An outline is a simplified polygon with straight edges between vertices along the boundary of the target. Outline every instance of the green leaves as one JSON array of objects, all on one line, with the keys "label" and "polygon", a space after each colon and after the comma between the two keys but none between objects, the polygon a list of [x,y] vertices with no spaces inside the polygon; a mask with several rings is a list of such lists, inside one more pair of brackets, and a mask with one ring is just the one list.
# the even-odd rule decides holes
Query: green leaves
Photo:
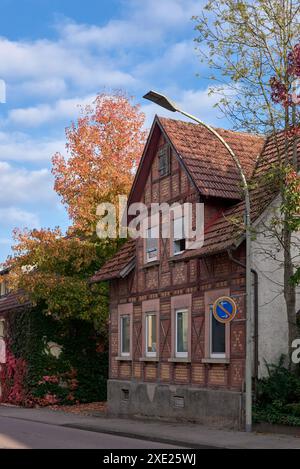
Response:
[{"label": "green leaves", "polygon": [[229,118],[233,123],[235,128],[250,131],[267,133],[283,127],[284,115],[279,105],[271,101],[269,78],[275,75],[281,82],[287,75],[287,59],[291,44],[295,44],[299,41],[300,33],[299,14],[297,3],[289,1],[283,2],[279,0],[245,0],[241,1],[231,0],[208,0],[203,13],[193,17],[197,34],[196,40],[199,54],[221,84],[223,96],[228,95],[228,85],[235,90],[240,99],[234,102],[219,101],[219,108],[225,117]]},{"label": "green leaves", "polygon": [[[91,321],[98,325],[101,329],[107,324],[108,314],[108,286],[104,283],[89,285],[89,279],[114,252],[118,247],[119,242],[115,240],[111,242],[80,238],[75,235],[64,237],[56,230],[32,230],[34,231],[16,232],[15,256],[10,262],[9,283],[14,290],[22,290],[30,299],[33,304],[39,304],[43,303],[48,315],[63,320],[67,318],[76,318]],[[35,266],[29,269],[28,266]]]}]

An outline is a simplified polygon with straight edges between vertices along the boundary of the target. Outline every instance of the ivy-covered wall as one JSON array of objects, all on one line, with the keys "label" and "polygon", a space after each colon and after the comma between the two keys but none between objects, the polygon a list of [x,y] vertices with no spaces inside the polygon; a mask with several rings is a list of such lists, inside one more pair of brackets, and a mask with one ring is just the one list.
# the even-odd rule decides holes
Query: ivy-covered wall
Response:
[{"label": "ivy-covered wall", "polygon": [[[106,385],[108,369],[107,339],[96,332],[92,323],[87,321],[71,319],[62,321],[45,314],[44,309],[42,307],[32,309],[10,312],[5,321],[5,336],[7,352],[7,363],[3,365],[0,374],[2,394],[1,401],[25,406],[59,404],[71,404],[106,400]],[[49,343],[59,344],[59,349],[55,347],[56,352],[61,349],[60,353],[51,353]]]}]

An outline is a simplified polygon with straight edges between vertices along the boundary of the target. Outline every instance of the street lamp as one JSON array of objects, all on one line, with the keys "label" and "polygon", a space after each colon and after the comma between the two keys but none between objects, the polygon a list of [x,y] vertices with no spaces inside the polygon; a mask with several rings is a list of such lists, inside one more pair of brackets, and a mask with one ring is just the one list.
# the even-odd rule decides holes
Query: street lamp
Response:
[{"label": "street lamp", "polygon": [[178,112],[203,126],[213,134],[216,136],[216,137],[227,150],[232,158],[239,172],[243,186],[245,202],[245,214],[246,236],[246,366],[245,375],[246,413],[246,421],[245,430],[250,433],[252,429],[252,386],[251,333],[251,311],[252,307],[251,296],[251,216],[250,195],[248,182],[238,157],[232,149],[218,132],[213,128],[196,117],[180,109],[177,104],[164,95],[154,91],[150,91],[142,97],[172,112]]}]

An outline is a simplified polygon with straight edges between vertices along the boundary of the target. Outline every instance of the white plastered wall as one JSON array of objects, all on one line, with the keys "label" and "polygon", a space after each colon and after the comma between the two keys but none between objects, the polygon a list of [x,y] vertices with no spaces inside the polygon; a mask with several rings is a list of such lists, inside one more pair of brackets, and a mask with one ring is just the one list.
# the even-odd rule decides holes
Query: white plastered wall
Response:
[{"label": "white plastered wall", "polygon": [[[279,214],[280,199],[278,196],[263,214],[256,225],[256,239],[252,242],[253,256],[252,266],[258,272],[258,333],[259,369],[259,377],[267,374],[266,364],[278,363],[280,356],[288,353],[288,332],[287,317],[283,289],[284,272],[283,267],[283,251],[281,245],[274,236],[269,228],[272,219]],[[299,256],[300,250],[300,238],[295,237],[294,242],[293,251],[295,258],[295,262],[300,262]],[[300,308],[300,288],[297,288],[297,312]]]}]

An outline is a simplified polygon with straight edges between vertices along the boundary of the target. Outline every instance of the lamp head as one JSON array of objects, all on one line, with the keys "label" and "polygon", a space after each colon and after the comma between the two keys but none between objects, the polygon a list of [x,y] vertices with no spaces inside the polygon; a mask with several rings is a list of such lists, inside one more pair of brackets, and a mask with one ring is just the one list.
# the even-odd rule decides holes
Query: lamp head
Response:
[{"label": "lamp head", "polygon": [[176,104],[164,95],[155,91],[152,90],[143,96],[143,98],[155,103],[156,104],[172,112],[174,112],[178,111]]}]

